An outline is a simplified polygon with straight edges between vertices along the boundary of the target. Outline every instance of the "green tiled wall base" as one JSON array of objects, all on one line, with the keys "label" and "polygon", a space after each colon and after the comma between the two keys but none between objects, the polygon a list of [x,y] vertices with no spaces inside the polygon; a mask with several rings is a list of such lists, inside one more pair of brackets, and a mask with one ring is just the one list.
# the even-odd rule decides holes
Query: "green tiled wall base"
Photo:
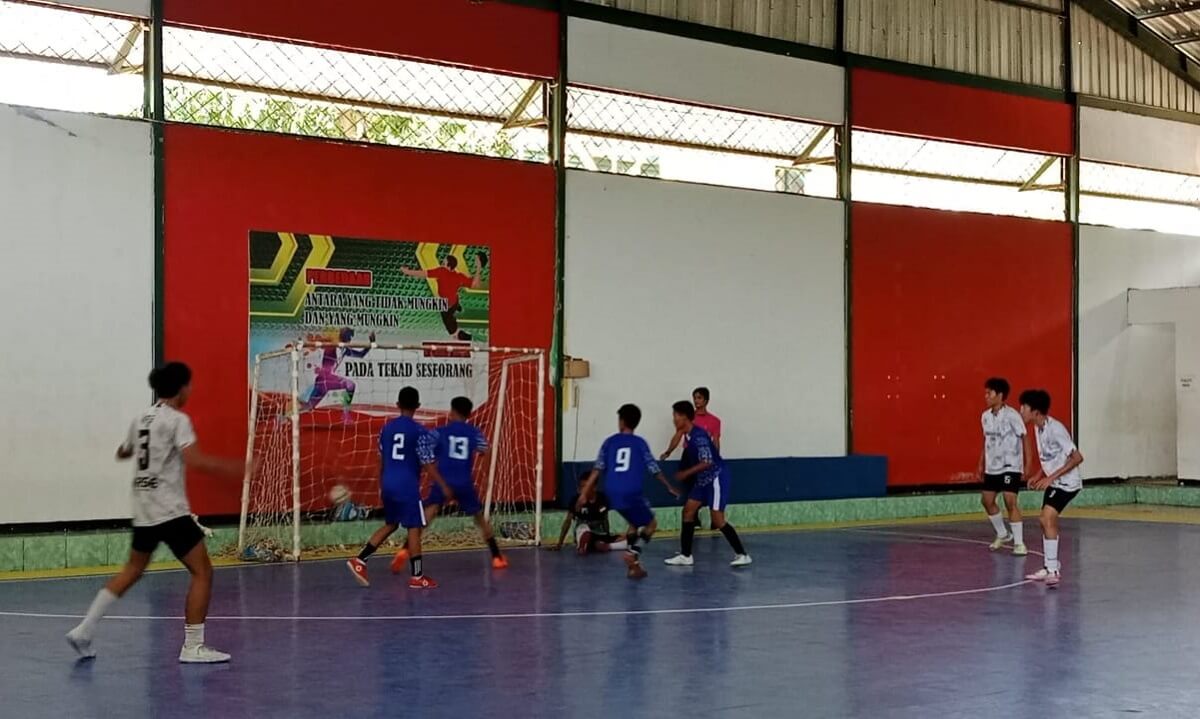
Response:
[{"label": "green tiled wall base", "polygon": [[[964,514],[980,511],[978,492],[856,499],[735,505],[729,508],[729,520],[742,528],[765,528],[856,521],[879,521]],[[119,565],[128,557],[129,535],[127,531],[69,532],[50,534],[0,537],[0,572],[25,571]],[[1145,486],[1124,484],[1087,487],[1072,506],[1100,506],[1137,503],[1200,507],[1200,488]],[[378,526],[377,520],[305,525],[302,537],[304,546],[358,547]],[[207,545],[212,553],[232,557],[236,542],[237,528],[216,528]],[[447,517],[439,519],[434,531],[439,535],[456,534],[474,538],[474,528],[468,518]],[[556,541],[564,515],[561,511],[549,511],[543,514],[542,531],[544,542]],[[679,530],[680,512],[677,506],[656,508],[660,529],[669,532]],[[1021,493],[1021,508],[1036,511],[1042,502],[1040,492]],[[169,550],[161,546],[153,560],[165,562],[172,560]],[[283,531],[278,538],[290,546],[290,533]],[[529,521],[530,517],[518,517],[516,521]],[[506,527],[497,526],[498,532],[503,533]],[[432,545],[437,539],[432,535],[429,540]]]}]

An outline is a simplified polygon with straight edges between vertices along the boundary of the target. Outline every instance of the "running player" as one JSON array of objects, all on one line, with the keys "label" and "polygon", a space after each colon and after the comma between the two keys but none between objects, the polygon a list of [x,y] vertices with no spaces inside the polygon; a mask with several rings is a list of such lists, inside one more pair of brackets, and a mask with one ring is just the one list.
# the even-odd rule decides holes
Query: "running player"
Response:
[{"label": "running player", "polygon": [[1029,487],[1036,490],[1045,489],[1040,519],[1044,537],[1045,566],[1037,572],[1026,577],[1031,580],[1043,581],[1050,587],[1056,587],[1061,579],[1061,564],[1058,558],[1059,534],[1058,520],[1061,513],[1082,489],[1082,479],[1078,467],[1085,460],[1076,447],[1070,434],[1062,423],[1048,415],[1051,402],[1050,394],[1044,390],[1027,390],[1020,395],[1021,414],[1025,421],[1034,424],[1041,467],[1029,480]]},{"label": "running player", "polygon": [[191,512],[186,493],[185,468],[207,473],[241,477],[245,471],[244,461],[215,458],[200,451],[190,419],[182,410],[191,394],[191,370],[183,363],[171,362],[151,372],[149,382],[156,396],[156,403],[133,422],[126,439],[117,450],[117,460],[134,459],[132,538],[129,558],[123,569],[98,592],[82,621],[66,635],[67,640],[82,658],[95,657],[92,642],[97,623],[121,597],[140,579],[159,544],[165,543],[188,570],[191,576],[185,611],[184,641],[179,657],[180,663],[219,663],[229,661],[230,656],[205,645],[205,625],[212,589],[212,565],[204,543],[204,534]]},{"label": "running player", "polygon": [[695,410],[691,402],[681,401],[673,404],[673,417],[676,428],[685,434],[685,450],[682,465],[686,467],[676,475],[676,480],[682,483],[695,478],[684,506],[680,553],[664,562],[672,566],[692,566],[694,562],[692,555],[694,533],[698,524],[696,519],[699,508],[707,505],[710,509],[713,525],[723,534],[736,554],[730,566],[741,567],[752,563],[734,527],[724,519],[728,495],[727,471],[719,452],[706,431],[695,424]]},{"label": "running player", "polygon": [[[321,364],[315,371],[315,381],[308,399],[301,406],[302,411],[314,410],[330,391],[343,390],[343,420],[348,424],[350,413],[350,409],[356,389],[354,382],[337,374],[343,360],[347,358],[362,358],[368,354],[370,348],[360,348],[338,347],[334,343],[321,348]],[[336,341],[343,343],[350,343],[355,335],[353,329],[347,327],[340,330]],[[369,336],[370,342],[375,342],[376,337],[373,331]]]},{"label": "running player", "polygon": [[476,277],[470,277],[458,271],[459,259],[452,255],[446,257],[442,265],[431,270],[415,270],[401,267],[403,273],[409,277],[426,278],[437,282],[437,295],[446,302],[446,309],[441,312],[443,323],[452,340],[470,341],[472,338],[470,334],[460,329],[456,315],[462,311],[459,295],[460,290],[469,287],[479,289],[482,285],[481,267],[477,267]]},{"label": "running player", "polygon": [[437,435],[415,421],[414,416],[420,405],[419,391],[408,385],[399,391],[397,404],[401,415],[384,424],[380,437],[381,467],[381,495],[385,512],[385,524],[375,532],[356,558],[349,560],[347,564],[355,579],[364,587],[370,586],[366,561],[401,525],[407,530],[407,546],[411,571],[409,587],[415,589],[428,589],[438,586],[433,579],[424,575],[421,542],[422,531],[426,523],[424,508],[420,498],[421,473],[423,468],[448,499],[455,496],[438,470],[436,460]]},{"label": "running player", "polygon": [[[695,416],[694,423],[698,426],[707,431],[713,442],[715,448],[720,452],[722,428],[721,420],[707,410],[711,395],[710,390],[706,387],[702,386],[694,389],[692,396],[695,407]],[[660,459],[665,460],[672,455],[682,441],[686,447],[685,434],[677,429],[672,438],[667,450],[661,455]],[[714,521],[710,525],[713,530],[717,529]],[[681,465],[680,469],[688,469],[686,465]],[[697,515],[697,525],[700,526],[699,515]]]},{"label": "running player", "polygon": [[679,494],[662,473],[647,443],[634,433],[641,420],[641,411],[636,405],[626,404],[618,409],[618,433],[611,436],[603,443],[595,464],[581,488],[575,511],[579,513],[594,489],[600,474],[604,474],[606,490],[612,501],[612,506],[629,524],[625,559],[629,578],[643,579],[647,574],[640,561],[641,548],[638,540],[649,542],[657,527],[656,520],[642,489],[646,473],[653,474],[675,497]]},{"label": "running player", "polygon": [[573,522],[575,523],[575,540],[578,554],[584,555],[590,552],[606,552],[626,549],[628,545],[624,538],[612,534],[608,518],[610,502],[607,496],[593,487],[589,490],[586,486],[586,476],[578,481],[577,493],[569,502],[557,545],[549,545],[550,549],[561,550]]},{"label": "running player", "polygon": [[[474,408],[470,398],[459,396],[451,400],[450,423],[437,432],[437,463],[439,473],[452,490],[454,498],[462,511],[473,518],[491,553],[493,569],[508,568],[508,561],[502,554],[494,537],[493,529],[485,516],[473,481],[473,469],[475,456],[485,457],[489,450],[488,443],[480,430],[468,421]],[[426,526],[430,525],[448,499],[440,484],[434,483],[424,507]],[[393,573],[399,573],[410,555],[407,549],[403,547],[395,556],[391,566]]]},{"label": "running player", "polygon": [[[977,472],[984,484],[981,500],[996,535],[990,546],[991,551],[1000,550],[1007,542],[1014,542],[1013,555],[1024,556],[1028,553],[1023,538],[1022,516],[1018,500],[1025,463],[1024,443],[1026,436],[1026,425],[1020,414],[1006,403],[1010,390],[1009,382],[1002,378],[992,377],[984,383],[984,397],[987,408],[982,415],[982,428],[984,440]],[[996,501],[998,493],[1002,494],[1012,532],[1007,528]]]}]

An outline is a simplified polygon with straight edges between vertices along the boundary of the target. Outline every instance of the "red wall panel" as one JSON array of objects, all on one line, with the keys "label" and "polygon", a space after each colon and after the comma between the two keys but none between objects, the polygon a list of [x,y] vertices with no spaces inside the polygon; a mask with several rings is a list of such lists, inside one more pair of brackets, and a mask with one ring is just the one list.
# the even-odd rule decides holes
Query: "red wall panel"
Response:
[{"label": "red wall panel", "polygon": [[356,0],[352,2],[330,2],[326,0],[164,0],[164,18],[167,23],[324,45],[343,49],[376,52],[545,78],[556,77],[558,62],[559,18],[555,12],[492,0]]},{"label": "red wall panel", "polygon": [[854,69],[851,80],[851,118],[854,127],[870,130],[998,147],[1038,151],[1050,154],[1068,155],[1073,152],[1073,108],[1066,103],[867,70]]},{"label": "red wall panel", "polygon": [[[498,345],[550,348],[553,329],[555,289],[555,176],[550,166],[481,158],[172,125],[165,130],[165,350],[168,357],[188,362],[196,372],[195,394],[189,408],[203,446],[224,455],[239,456],[245,452],[248,373],[248,231],[255,229],[307,232],[366,238],[492,245],[491,341]],[[207,514],[237,513],[241,480],[194,477],[190,489],[196,511]],[[548,436],[545,485],[553,497],[553,436]],[[554,418],[554,399],[546,397],[546,418]]]},{"label": "red wall panel", "polygon": [[857,203],[852,208],[852,359],[854,452],[889,456],[889,486],[972,482],[981,449],[982,384],[989,375],[1005,376],[1013,385],[1014,398],[1024,388],[1045,387],[1053,397],[1052,414],[1070,426],[1072,402],[1072,236],[1070,224]]}]

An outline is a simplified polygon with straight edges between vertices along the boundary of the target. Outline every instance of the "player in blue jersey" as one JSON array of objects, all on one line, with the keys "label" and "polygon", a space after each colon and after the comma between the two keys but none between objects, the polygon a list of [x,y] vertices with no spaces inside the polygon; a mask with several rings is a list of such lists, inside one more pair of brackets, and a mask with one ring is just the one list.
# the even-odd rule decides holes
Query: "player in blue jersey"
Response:
[{"label": "player in blue jersey", "polygon": [[[490,448],[482,432],[469,421],[474,408],[470,398],[459,396],[451,400],[450,423],[437,432],[437,463],[439,473],[453,491],[453,496],[463,513],[473,517],[492,555],[492,566],[496,569],[507,568],[508,562],[500,551],[491,526],[484,514],[473,480],[474,461],[476,456],[485,457]],[[434,484],[425,503],[426,525],[430,525],[448,499],[440,484]],[[393,560],[392,571],[399,574],[409,556],[407,549],[401,549]]]},{"label": "player in blue jersey", "polygon": [[581,510],[586,497],[590,496],[600,475],[604,475],[604,489],[610,500],[612,509],[618,512],[629,525],[627,537],[628,544],[625,557],[629,578],[642,579],[648,574],[641,563],[639,540],[649,542],[657,527],[655,517],[644,494],[643,485],[646,474],[653,474],[675,497],[679,494],[662,473],[646,441],[634,433],[641,420],[641,411],[636,405],[625,404],[618,411],[618,433],[611,436],[603,443],[594,467],[582,486],[576,510]]},{"label": "player in blue jersey", "polygon": [[411,571],[410,588],[425,589],[436,587],[437,583],[423,574],[421,536],[427,521],[420,495],[421,476],[423,469],[448,498],[455,496],[439,472],[436,462],[437,435],[416,422],[414,416],[420,405],[419,391],[412,387],[404,387],[397,396],[400,415],[385,424],[380,435],[381,469],[381,496],[385,512],[385,523],[370,539],[356,558],[349,560],[348,565],[356,580],[365,587],[370,585],[365,561],[402,525],[407,531],[407,547],[411,553],[410,559]]},{"label": "player in blue jersey", "polygon": [[695,531],[698,525],[697,515],[701,505],[710,508],[713,526],[723,534],[735,552],[731,566],[742,567],[752,563],[734,527],[724,520],[728,494],[728,474],[720,454],[708,432],[695,424],[695,409],[691,402],[681,401],[673,404],[673,418],[677,430],[684,433],[686,440],[682,466],[687,467],[676,474],[676,481],[683,483],[694,478],[684,509],[680,553],[664,562],[672,566],[693,566],[692,549]]}]

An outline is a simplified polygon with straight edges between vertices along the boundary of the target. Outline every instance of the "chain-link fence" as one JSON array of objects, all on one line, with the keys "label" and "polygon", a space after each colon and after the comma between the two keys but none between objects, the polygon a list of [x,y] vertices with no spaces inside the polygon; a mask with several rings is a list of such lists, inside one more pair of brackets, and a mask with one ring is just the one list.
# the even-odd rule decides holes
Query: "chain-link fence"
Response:
[{"label": "chain-link fence", "polygon": [[548,108],[551,88],[542,81],[422,62],[166,26],[164,33],[163,71],[166,116],[169,120],[449,151],[542,162],[549,160]]},{"label": "chain-link fence", "polygon": [[830,126],[573,86],[568,91],[567,165],[572,168],[824,196],[836,196],[834,161],[836,132]]},{"label": "chain-link fence", "polygon": [[1047,219],[1065,219],[1066,198],[1065,159],[1055,156],[870,132],[855,132],[852,143],[852,194],[855,200]]},{"label": "chain-link fence", "polygon": [[67,110],[139,117],[145,113],[145,85],[143,75],[146,27],[144,21],[47,6],[0,0],[0,91],[0,102]]}]

